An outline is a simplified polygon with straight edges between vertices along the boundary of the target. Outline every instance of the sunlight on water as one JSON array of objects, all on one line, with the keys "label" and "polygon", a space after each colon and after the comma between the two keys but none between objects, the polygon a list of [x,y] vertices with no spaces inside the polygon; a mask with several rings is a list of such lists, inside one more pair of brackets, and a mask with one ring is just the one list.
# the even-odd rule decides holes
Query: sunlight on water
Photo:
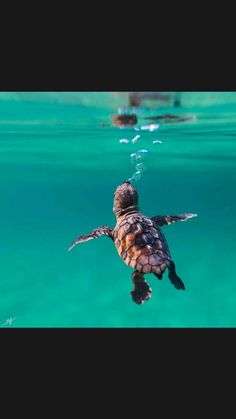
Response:
[{"label": "sunlight on water", "polygon": [[[235,219],[236,203],[235,192],[236,170],[236,92],[186,92],[178,96],[180,106],[148,99],[132,110],[132,114],[137,116],[138,124],[123,127],[114,125],[111,115],[129,111],[127,94],[103,92],[14,92],[1,92],[0,97],[0,162],[1,226],[0,277],[0,327],[236,327],[236,317]],[[150,274],[147,279],[153,291],[152,298],[141,306],[134,304],[130,296],[132,269],[124,264],[111,240],[103,237],[80,244],[70,252],[66,250],[76,236],[88,233],[97,226],[105,225],[115,227],[115,218],[112,211],[114,190],[125,180],[132,179],[138,190],[140,209],[147,216],[188,213],[198,213],[197,218],[163,227],[178,274],[186,284],[186,292],[177,291],[170,282],[166,272],[161,282]]]}]

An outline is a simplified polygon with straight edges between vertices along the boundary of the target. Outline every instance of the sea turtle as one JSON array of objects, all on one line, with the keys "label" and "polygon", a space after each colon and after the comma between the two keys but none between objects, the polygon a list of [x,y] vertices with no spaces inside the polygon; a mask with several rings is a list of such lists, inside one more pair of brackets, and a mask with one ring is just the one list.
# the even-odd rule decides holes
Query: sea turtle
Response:
[{"label": "sea turtle", "polygon": [[177,276],[175,269],[175,265],[171,258],[170,252],[165,238],[160,228],[166,225],[179,221],[184,221],[197,215],[190,213],[178,215],[155,216],[150,218],[145,216],[139,211],[138,202],[138,193],[136,188],[132,185],[130,181],[125,181],[122,185],[118,186],[114,194],[114,198],[113,211],[116,217],[117,222],[115,227],[102,226],[95,229],[89,234],[80,236],[75,239],[69,248],[69,252],[76,244],[105,235],[112,239],[120,256],[126,264],[135,270],[132,274],[133,286],[131,293],[132,298],[135,303],[141,304],[150,299],[152,290],[144,279],[145,274],[153,273],[158,279],[162,279],[163,272],[168,268],[168,276],[171,282],[177,290],[184,290],[185,286],[181,279]]}]

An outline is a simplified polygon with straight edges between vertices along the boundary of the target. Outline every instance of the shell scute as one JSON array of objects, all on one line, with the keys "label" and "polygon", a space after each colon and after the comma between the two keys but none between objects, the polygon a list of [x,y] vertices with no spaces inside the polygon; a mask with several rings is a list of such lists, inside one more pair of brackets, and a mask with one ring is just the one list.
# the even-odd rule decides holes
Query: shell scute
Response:
[{"label": "shell scute", "polygon": [[162,263],[160,266],[160,267],[162,271],[163,272],[164,272],[167,266],[165,263]]},{"label": "shell scute", "polygon": [[152,246],[148,245],[147,244],[144,248],[143,246],[142,253],[143,255],[148,256],[152,254],[153,254],[153,250]]},{"label": "shell scute", "polygon": [[154,227],[150,227],[149,229],[149,233],[151,234],[153,238],[158,238],[159,236],[158,232]]},{"label": "shell scute", "polygon": [[124,225],[119,228],[118,233],[118,239],[121,240],[124,238],[130,229],[131,228],[130,224],[126,223]]},{"label": "shell scute", "polygon": [[119,254],[126,264],[140,272],[147,273],[152,272],[161,275],[169,264],[170,255],[167,243],[161,230],[155,226],[155,223],[151,220],[143,216],[135,214],[131,214],[123,219],[121,223],[117,225],[116,229],[114,230],[115,244]]},{"label": "shell scute", "polygon": [[162,272],[160,268],[160,266],[152,266],[152,272],[158,274],[159,276]]},{"label": "shell scute", "polygon": [[139,223],[135,223],[131,225],[131,227],[130,231],[133,233],[138,234],[142,232],[143,230],[142,225]]},{"label": "shell scute", "polygon": [[147,264],[143,266],[142,272],[145,273],[150,273],[151,271],[151,265]]},{"label": "shell scute", "polygon": [[146,256],[143,254],[141,254],[138,259],[138,262],[142,265],[144,266],[145,265],[148,263],[148,256]]},{"label": "shell scute", "polygon": [[143,265],[138,262],[136,266],[136,270],[139,270],[137,271],[142,272]]},{"label": "shell scute", "polygon": [[149,264],[153,266],[157,265],[158,263],[158,262],[157,258],[155,254],[151,254],[153,255],[149,256]]},{"label": "shell scute", "polygon": [[132,245],[128,251],[128,256],[129,254],[130,258],[134,259],[138,259],[138,257],[142,254],[142,250],[136,246],[134,245],[133,247]]},{"label": "shell scute", "polygon": [[137,262],[135,259],[131,259],[131,260],[129,264],[132,268],[136,268]]},{"label": "shell scute", "polygon": [[128,264],[129,266],[131,259],[131,257],[127,254],[124,260],[126,264]]}]

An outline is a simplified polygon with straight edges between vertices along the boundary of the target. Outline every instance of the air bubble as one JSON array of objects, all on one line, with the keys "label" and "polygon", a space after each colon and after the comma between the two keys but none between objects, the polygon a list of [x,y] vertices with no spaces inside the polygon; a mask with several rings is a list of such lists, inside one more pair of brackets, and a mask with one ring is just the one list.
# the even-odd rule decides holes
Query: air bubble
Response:
[{"label": "air bubble", "polygon": [[134,163],[138,162],[145,157],[145,155],[148,151],[144,149],[142,149],[135,153],[132,153],[130,157],[131,157],[131,162]]},{"label": "air bubble", "polygon": [[131,179],[136,181],[140,179],[142,174],[140,171],[136,171],[133,175]]},{"label": "air bubble", "polygon": [[142,158],[142,156],[141,155],[136,153],[132,153],[130,157],[131,157],[131,162],[134,163],[135,163],[141,160]]},{"label": "air bubble", "polygon": [[129,143],[129,140],[127,139],[120,139],[119,142],[122,143]]},{"label": "air bubble", "polygon": [[140,135],[137,135],[131,140],[133,144],[137,142],[137,141],[140,137]]},{"label": "air bubble", "polygon": [[143,172],[145,170],[144,167],[143,163],[138,163],[136,166],[137,171]]},{"label": "air bubble", "polygon": [[157,144],[162,144],[163,142],[159,140],[155,140],[154,139],[153,144],[159,143]]},{"label": "air bubble", "polygon": [[138,154],[141,153],[143,154],[149,152],[145,149],[142,149],[137,152]]},{"label": "air bubble", "polygon": [[148,124],[150,125],[145,125],[141,126],[141,130],[147,130],[152,131],[156,130],[161,126],[158,124]]}]

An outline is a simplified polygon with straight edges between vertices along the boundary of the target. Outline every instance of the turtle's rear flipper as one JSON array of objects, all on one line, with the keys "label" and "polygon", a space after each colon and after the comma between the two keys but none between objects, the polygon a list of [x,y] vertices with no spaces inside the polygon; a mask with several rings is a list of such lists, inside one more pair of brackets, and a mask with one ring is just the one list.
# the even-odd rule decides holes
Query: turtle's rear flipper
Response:
[{"label": "turtle's rear flipper", "polygon": [[133,290],[131,291],[131,295],[134,302],[138,304],[142,304],[146,301],[150,299],[151,297],[152,290],[144,279],[144,278],[143,274],[137,271],[136,271],[132,273],[132,278],[134,286]]},{"label": "turtle's rear flipper", "polygon": [[163,274],[161,273],[162,274],[152,273],[160,280],[162,280]]},{"label": "turtle's rear flipper", "polygon": [[169,271],[168,276],[171,282],[177,290],[185,290],[185,286],[183,282],[178,276],[176,273],[175,269],[175,265],[173,261],[171,261],[169,267],[168,266]]}]

